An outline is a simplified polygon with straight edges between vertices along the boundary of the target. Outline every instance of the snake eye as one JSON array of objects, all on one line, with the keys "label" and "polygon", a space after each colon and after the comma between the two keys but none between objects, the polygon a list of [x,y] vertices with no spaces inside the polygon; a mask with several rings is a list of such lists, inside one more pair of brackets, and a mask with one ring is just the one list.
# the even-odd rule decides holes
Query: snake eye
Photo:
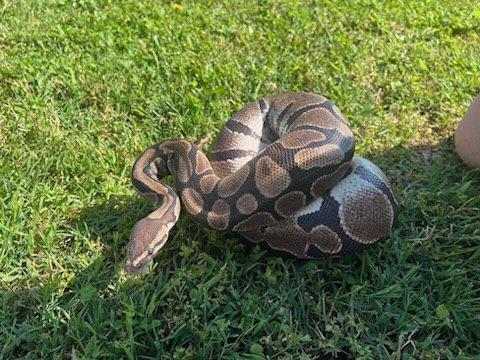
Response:
[{"label": "snake eye", "polygon": [[150,245],[147,250],[148,254],[151,255],[154,253],[154,247],[151,245]]}]

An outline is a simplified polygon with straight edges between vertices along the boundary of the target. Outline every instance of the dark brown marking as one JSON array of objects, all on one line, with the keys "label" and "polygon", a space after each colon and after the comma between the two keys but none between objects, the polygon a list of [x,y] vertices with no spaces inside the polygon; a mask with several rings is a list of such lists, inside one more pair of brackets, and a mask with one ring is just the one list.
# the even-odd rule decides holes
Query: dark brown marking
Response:
[{"label": "dark brown marking", "polygon": [[242,134],[250,137],[254,139],[259,140],[260,136],[253,131],[249,126],[244,124],[240,122],[231,120],[232,121],[228,121],[225,125],[225,128],[231,131],[232,132]]},{"label": "dark brown marking", "polygon": [[254,243],[259,243],[263,240],[263,236],[264,234],[259,230],[261,229],[254,229],[256,230],[251,230],[238,232],[241,236],[245,238]]},{"label": "dark brown marking", "polygon": [[167,153],[176,153],[178,156],[178,165],[176,170],[176,174],[178,178],[182,183],[186,183],[191,177],[193,173],[193,168],[192,163],[190,157],[190,152],[193,146],[188,142],[184,140],[168,140],[160,144],[159,149]]},{"label": "dark brown marking", "polygon": [[158,197],[157,194],[150,192],[143,192],[142,194],[150,203],[154,204],[158,201]]},{"label": "dark brown marking", "polygon": [[308,112],[304,114],[295,121],[291,128],[293,130],[299,127],[308,125],[326,129],[335,129],[339,131],[343,136],[348,137],[353,137],[353,134],[347,125],[343,122],[339,121],[334,117],[330,111],[324,108],[318,108]]},{"label": "dark brown marking", "polygon": [[[257,155],[258,151],[256,150],[234,149],[230,150],[224,150],[215,152],[211,152],[211,156],[212,160],[217,161],[221,161],[234,160],[238,158],[243,158],[247,157],[251,158]],[[240,144],[237,145],[240,146]]]}]

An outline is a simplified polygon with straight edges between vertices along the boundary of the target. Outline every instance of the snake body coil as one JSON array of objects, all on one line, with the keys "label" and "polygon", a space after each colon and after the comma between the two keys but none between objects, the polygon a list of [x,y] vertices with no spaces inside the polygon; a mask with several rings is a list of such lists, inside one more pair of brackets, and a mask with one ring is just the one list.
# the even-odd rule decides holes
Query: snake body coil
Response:
[{"label": "snake body coil", "polygon": [[[158,209],[136,224],[132,232],[128,250],[127,269],[133,272],[143,269],[166,242],[169,231],[178,219],[181,205],[199,222],[216,230],[237,233],[255,243],[262,243],[273,249],[281,251],[302,259],[320,258],[329,255],[340,256],[349,252],[358,251],[390,233],[395,215],[396,203],[387,179],[380,169],[365,159],[354,156],[354,137],[344,117],[336,107],[324,97],[309,93],[287,93],[261,99],[249,104],[233,115],[215,140],[208,159],[201,150],[201,143],[190,143],[184,140],[167,140],[147,149],[134,164],[132,175],[133,185]],[[161,177],[173,174],[178,194],[160,181]]]}]

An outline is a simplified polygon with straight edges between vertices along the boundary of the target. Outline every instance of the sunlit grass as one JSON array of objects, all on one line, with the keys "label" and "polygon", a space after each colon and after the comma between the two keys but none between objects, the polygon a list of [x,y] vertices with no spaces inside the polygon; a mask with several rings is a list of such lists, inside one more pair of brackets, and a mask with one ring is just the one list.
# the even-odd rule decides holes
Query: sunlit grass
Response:
[{"label": "sunlit grass", "polygon": [[[476,1],[408,2],[357,1],[345,2],[288,1],[183,3],[131,1],[7,1],[0,1],[0,303],[0,358],[240,358],[408,358],[443,358],[472,357],[479,354],[480,312],[480,171],[467,169],[453,152],[452,136],[455,126],[480,88],[480,15]],[[215,135],[231,114],[250,101],[276,92],[308,90],[330,97],[350,121],[357,138],[357,153],[375,161],[389,175],[401,204],[398,224],[391,237],[362,255],[339,261],[301,263],[274,257],[231,237],[225,238],[182,217],[168,244],[145,275],[133,279],[121,271],[131,225],[152,210],[130,186],[129,172],[135,158],[145,148],[162,139],[180,136],[192,140],[207,132]]]}]

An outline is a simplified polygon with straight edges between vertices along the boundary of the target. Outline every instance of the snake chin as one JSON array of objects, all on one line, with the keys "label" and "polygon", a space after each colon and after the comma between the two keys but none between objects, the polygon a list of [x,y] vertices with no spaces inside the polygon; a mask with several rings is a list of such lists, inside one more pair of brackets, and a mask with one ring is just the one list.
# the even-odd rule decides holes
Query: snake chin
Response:
[{"label": "snake chin", "polygon": [[126,260],[125,265],[124,263],[124,268],[126,272],[132,275],[139,275],[145,272],[151,259],[151,258],[147,260],[136,266],[134,266],[132,261],[130,259]]}]

